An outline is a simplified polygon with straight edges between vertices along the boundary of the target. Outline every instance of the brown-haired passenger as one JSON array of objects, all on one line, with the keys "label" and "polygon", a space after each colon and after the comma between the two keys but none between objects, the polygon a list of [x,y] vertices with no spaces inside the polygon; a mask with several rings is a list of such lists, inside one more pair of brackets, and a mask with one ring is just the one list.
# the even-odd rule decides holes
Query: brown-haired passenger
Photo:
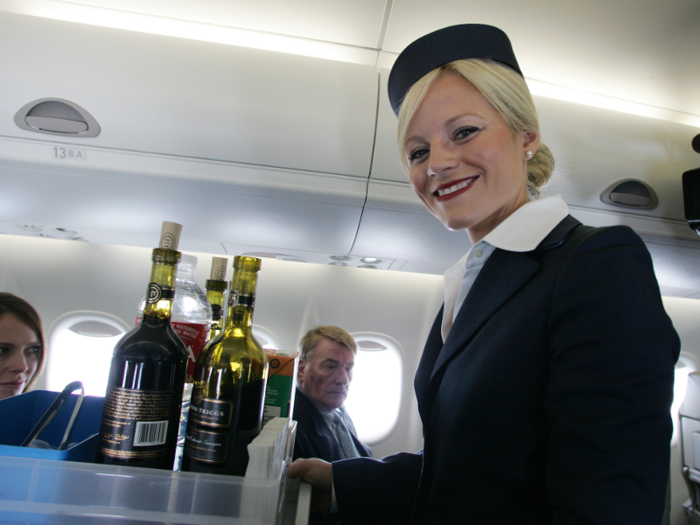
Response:
[{"label": "brown-haired passenger", "polygon": [[293,458],[318,458],[328,461],[333,461],[356,457],[371,457],[371,449],[359,440],[351,418],[343,406],[353,377],[354,362],[357,346],[351,335],[345,330],[336,326],[318,326],[308,331],[300,341],[300,359],[297,381],[298,386],[295,397],[294,418],[298,422]]},{"label": "brown-haired passenger", "polygon": [[336,504],[343,524],[597,525],[659,524],[662,520],[669,469],[674,366],[680,350],[680,341],[665,311],[649,254],[642,240],[628,227],[589,228],[573,218],[560,195],[539,199],[540,189],[551,175],[555,159],[541,141],[537,113],[507,35],[493,26],[467,24],[440,29],[410,44],[397,59],[389,79],[389,98],[399,118],[399,149],[413,189],[428,210],[450,230],[467,230],[463,259],[445,273],[445,301],[425,345],[414,383],[424,434],[424,449],[418,453],[401,453],[378,460],[360,458],[328,463],[317,460],[296,460],[289,472],[314,484],[314,507],[319,510]]},{"label": "brown-haired passenger", "polygon": [[8,398],[28,391],[41,371],[45,355],[45,341],[41,321],[37,312],[28,302],[10,293],[0,292],[0,399]]}]

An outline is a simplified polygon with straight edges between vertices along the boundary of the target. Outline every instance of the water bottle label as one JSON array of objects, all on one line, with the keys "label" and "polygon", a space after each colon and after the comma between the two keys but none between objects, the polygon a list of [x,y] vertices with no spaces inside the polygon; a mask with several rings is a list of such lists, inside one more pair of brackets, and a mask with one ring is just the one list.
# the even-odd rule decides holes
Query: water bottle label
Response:
[{"label": "water bottle label", "polygon": [[175,331],[180,336],[186,347],[188,356],[187,375],[186,382],[193,382],[195,367],[197,357],[205,345],[209,337],[210,327],[209,323],[195,323],[171,321],[171,325]]}]

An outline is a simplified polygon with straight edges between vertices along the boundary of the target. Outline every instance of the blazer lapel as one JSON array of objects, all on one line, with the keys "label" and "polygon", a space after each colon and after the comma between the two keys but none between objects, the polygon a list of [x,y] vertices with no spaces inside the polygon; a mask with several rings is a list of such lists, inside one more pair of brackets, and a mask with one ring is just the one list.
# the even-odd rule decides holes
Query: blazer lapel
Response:
[{"label": "blazer lapel", "polygon": [[499,308],[503,304],[526,283],[539,268],[539,264],[524,254],[499,250],[495,250],[483,268],[461,307],[433,369],[430,380],[431,384],[441,369],[453,356],[456,352],[465,347],[479,329]]},{"label": "blazer lapel", "polygon": [[[539,268],[539,264],[525,252],[513,252],[496,249],[481,271],[461,307],[450,332],[435,362],[430,378],[431,385],[440,371],[455,353],[466,347],[469,342],[484,323],[530,279]],[[560,222],[540,244],[535,251],[547,250],[561,245],[572,229],[581,223],[569,215]]]}]

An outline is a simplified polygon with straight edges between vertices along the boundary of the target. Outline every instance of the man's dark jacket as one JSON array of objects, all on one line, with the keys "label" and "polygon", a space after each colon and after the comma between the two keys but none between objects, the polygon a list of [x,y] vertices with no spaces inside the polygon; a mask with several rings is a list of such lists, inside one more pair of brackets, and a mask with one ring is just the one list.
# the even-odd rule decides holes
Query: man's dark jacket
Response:
[{"label": "man's dark jacket", "polygon": [[[320,412],[299,388],[297,388],[293,416],[298,423],[293,459],[302,458],[319,458],[330,462],[345,459],[346,457],[339,443]],[[356,447],[362,457],[371,457],[371,450],[358,439],[353,423],[343,406],[339,409],[343,421],[351,434]]]}]

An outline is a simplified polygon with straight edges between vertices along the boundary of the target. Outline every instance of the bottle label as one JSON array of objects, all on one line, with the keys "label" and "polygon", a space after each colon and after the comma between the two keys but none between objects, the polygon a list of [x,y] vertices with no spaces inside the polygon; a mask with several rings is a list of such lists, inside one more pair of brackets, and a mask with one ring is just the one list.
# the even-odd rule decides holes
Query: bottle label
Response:
[{"label": "bottle label", "polygon": [[188,358],[186,382],[193,382],[196,360],[199,354],[205,345],[209,337],[210,327],[208,323],[195,323],[171,321],[171,326],[180,337],[184,343],[187,351]]},{"label": "bottle label", "polygon": [[153,282],[149,284],[147,292],[146,300],[148,304],[154,304],[163,299],[170,299],[172,300],[175,296],[175,289],[173,288],[162,287],[158,284]]},{"label": "bottle label", "polygon": [[153,391],[133,390],[114,387],[110,387],[105,398],[100,433],[100,451],[106,456],[125,459],[136,458],[142,459],[160,456],[166,454],[166,439],[171,407],[173,403],[174,391]]},{"label": "bottle label", "polygon": [[233,402],[204,398],[201,393],[201,389],[196,388],[193,393],[190,408],[190,413],[189,418],[195,423],[205,426],[212,427],[227,428],[231,425],[233,413]]},{"label": "bottle label", "polygon": [[229,307],[241,306],[246,307],[254,307],[255,303],[255,294],[242,294],[235,290],[231,290],[229,297]]},{"label": "bottle label", "polygon": [[226,461],[228,446],[228,437],[227,433],[205,431],[188,427],[186,435],[184,449],[183,453],[193,459],[208,463],[222,463]]},{"label": "bottle label", "polygon": [[222,308],[220,305],[216,304],[211,304],[212,312],[212,320],[215,321],[220,321],[222,316]]},{"label": "bottle label", "polygon": [[[212,430],[199,428],[195,425],[188,425],[185,441],[184,453],[193,459],[209,463],[218,463],[225,462],[229,443],[229,430],[233,417],[233,402],[210,399],[202,397],[201,388],[196,388],[193,392],[189,416],[190,421],[204,427],[210,427]],[[217,433],[216,429],[222,430]]]}]

